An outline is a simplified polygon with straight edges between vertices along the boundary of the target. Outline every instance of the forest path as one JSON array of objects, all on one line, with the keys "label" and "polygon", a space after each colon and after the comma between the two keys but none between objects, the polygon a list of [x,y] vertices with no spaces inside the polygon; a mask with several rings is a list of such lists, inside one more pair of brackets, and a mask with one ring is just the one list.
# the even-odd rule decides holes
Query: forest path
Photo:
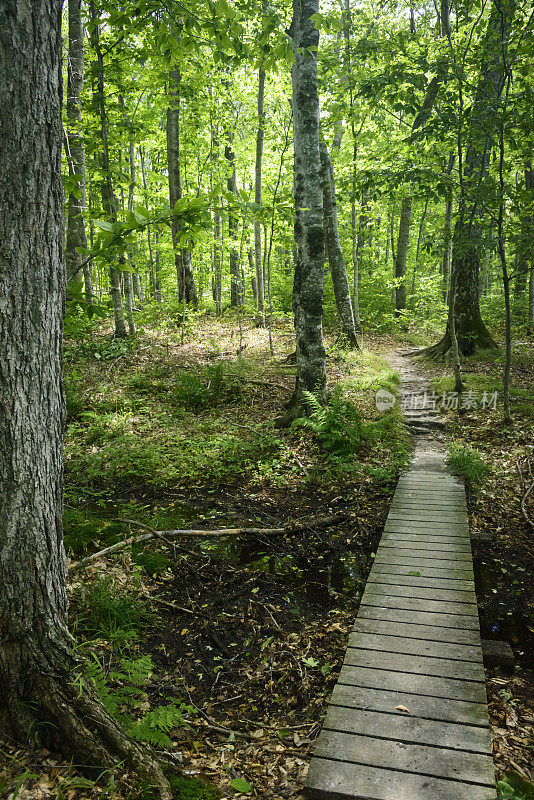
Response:
[{"label": "forest path", "polygon": [[409,469],[401,475],[362,600],[337,685],[334,690],[307,777],[306,794],[311,798],[358,800],[495,800],[496,794],[478,616],[464,486],[445,467],[445,444],[436,437],[441,424],[435,412],[410,408],[413,393],[422,396],[429,386],[405,353],[397,351],[389,359],[401,376],[400,393],[407,418],[415,437],[415,452]]}]

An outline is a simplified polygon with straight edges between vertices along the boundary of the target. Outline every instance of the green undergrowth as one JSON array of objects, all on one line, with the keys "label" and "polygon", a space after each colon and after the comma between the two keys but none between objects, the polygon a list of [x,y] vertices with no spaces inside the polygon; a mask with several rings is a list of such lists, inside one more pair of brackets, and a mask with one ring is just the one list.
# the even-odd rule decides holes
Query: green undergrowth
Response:
[{"label": "green undergrowth", "polygon": [[152,616],[143,601],[130,595],[120,588],[109,578],[100,578],[80,589],[73,595],[73,613],[72,626],[74,634],[86,640],[97,638],[103,638],[119,649],[131,644],[137,637],[142,626],[151,620]]},{"label": "green undergrowth", "polygon": [[514,771],[507,771],[501,780],[497,783],[498,795],[498,800],[534,800],[534,783],[528,779]]},{"label": "green undergrowth", "polygon": [[469,445],[453,442],[450,446],[447,458],[447,463],[454,473],[464,477],[470,488],[476,488],[482,484],[492,471],[490,466],[475,448]]}]

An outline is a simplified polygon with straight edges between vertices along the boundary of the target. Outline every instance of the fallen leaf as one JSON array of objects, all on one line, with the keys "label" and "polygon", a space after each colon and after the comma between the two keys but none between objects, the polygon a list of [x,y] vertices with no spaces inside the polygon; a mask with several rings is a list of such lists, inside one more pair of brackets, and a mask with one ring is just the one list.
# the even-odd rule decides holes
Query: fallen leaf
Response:
[{"label": "fallen leaf", "polygon": [[409,709],[403,705],[399,705],[394,707],[395,709],[408,714],[410,713]]}]

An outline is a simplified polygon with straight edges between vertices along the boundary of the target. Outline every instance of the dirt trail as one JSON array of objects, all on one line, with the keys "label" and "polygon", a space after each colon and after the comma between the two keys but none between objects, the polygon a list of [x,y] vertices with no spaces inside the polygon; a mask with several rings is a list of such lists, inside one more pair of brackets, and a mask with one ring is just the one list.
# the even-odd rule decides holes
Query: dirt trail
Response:
[{"label": "dirt trail", "polygon": [[400,375],[401,381],[399,388],[399,401],[403,409],[405,420],[413,436],[415,449],[412,464],[412,468],[436,471],[446,473],[447,469],[445,465],[446,450],[444,424],[442,419],[435,409],[437,402],[433,398],[428,378],[419,372],[415,363],[409,354],[413,351],[397,350],[391,352],[388,356],[388,360],[392,368]]}]

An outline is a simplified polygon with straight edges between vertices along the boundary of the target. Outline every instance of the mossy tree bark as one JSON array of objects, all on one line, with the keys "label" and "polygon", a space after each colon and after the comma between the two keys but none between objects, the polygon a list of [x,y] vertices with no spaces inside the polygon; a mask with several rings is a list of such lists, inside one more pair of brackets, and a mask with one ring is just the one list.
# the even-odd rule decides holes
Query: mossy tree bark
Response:
[{"label": "mossy tree bark", "polygon": [[[483,249],[483,209],[484,193],[490,158],[493,147],[493,138],[500,109],[502,92],[505,83],[508,35],[514,8],[514,0],[503,0],[493,6],[488,23],[484,46],[485,59],[482,66],[473,106],[470,113],[467,137],[467,149],[462,164],[462,153],[459,147],[459,164],[460,192],[458,212],[453,235],[451,278],[455,286],[455,300],[454,309],[456,334],[461,355],[471,355],[479,349],[498,347],[481,317],[479,301],[479,284],[480,256]],[[450,314],[444,338],[426,351],[431,358],[442,358],[451,349]]]},{"label": "mossy tree bark", "polygon": [[95,766],[98,773],[125,760],[160,790],[161,797],[170,800],[171,792],[155,756],[124,735],[84,680],[67,626],[66,563],[62,537],[62,441],[64,421],[64,403],[61,385],[62,327],[66,282],[61,161],[62,134],[61,111],[61,2],[8,0],[0,5],[0,135],[2,143],[0,166],[0,225],[4,233],[0,256],[0,538],[0,731],[22,743],[31,738],[47,743],[78,763]]},{"label": "mossy tree bark", "polygon": [[292,69],[292,93],[294,148],[295,239],[297,249],[293,294],[293,305],[295,321],[297,374],[295,397],[298,401],[301,390],[311,391],[322,403],[326,398],[325,354],[322,331],[324,250],[323,209],[319,144],[319,103],[317,87],[317,53],[319,34],[311,18],[319,9],[319,0],[293,0],[293,15],[290,31],[295,62]]},{"label": "mossy tree bark", "polygon": [[321,173],[323,192],[323,223],[325,236],[326,250],[330,266],[337,310],[341,326],[342,334],[350,348],[358,348],[349,284],[343,254],[339,237],[338,222],[333,169],[331,159],[325,142],[320,140]]}]

